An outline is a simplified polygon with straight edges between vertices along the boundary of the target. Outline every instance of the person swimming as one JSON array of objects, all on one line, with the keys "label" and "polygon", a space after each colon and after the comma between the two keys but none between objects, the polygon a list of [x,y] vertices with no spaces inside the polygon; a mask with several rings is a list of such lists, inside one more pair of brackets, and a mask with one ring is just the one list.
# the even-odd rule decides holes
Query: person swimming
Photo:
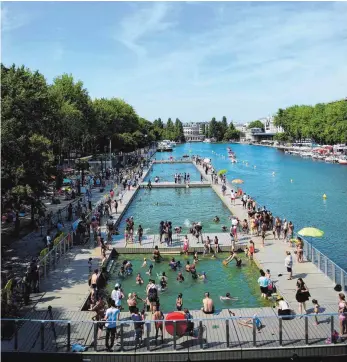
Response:
[{"label": "person swimming", "polygon": [[220,296],[220,300],[223,301],[239,300],[238,299],[237,297],[231,297],[230,293],[226,293],[226,295],[224,296]]},{"label": "person swimming", "polygon": [[162,291],[164,291],[167,287],[167,279],[163,276],[160,281],[161,292]]},{"label": "person swimming", "polygon": [[227,228],[224,224],[222,227],[222,231],[225,232],[227,231]]},{"label": "person swimming", "polygon": [[142,278],[140,273],[138,273],[136,279],[136,284],[142,285],[144,282]]},{"label": "person swimming", "polygon": [[141,267],[143,268],[147,266],[147,260],[148,259],[144,258],[144,261]]},{"label": "person swimming", "polygon": [[151,263],[149,266],[149,270],[145,273],[148,275],[152,275],[153,266]]},{"label": "person swimming", "polygon": [[183,282],[184,280],[184,276],[183,278],[182,272],[179,272],[177,277],[176,280],[180,282]]},{"label": "person swimming", "polygon": [[217,216],[215,216],[213,220],[214,222],[218,223],[220,220],[221,219]]},{"label": "person swimming", "polygon": [[207,279],[206,271],[205,273],[204,271],[200,274],[198,274],[199,278],[200,279],[204,281],[208,280]]}]

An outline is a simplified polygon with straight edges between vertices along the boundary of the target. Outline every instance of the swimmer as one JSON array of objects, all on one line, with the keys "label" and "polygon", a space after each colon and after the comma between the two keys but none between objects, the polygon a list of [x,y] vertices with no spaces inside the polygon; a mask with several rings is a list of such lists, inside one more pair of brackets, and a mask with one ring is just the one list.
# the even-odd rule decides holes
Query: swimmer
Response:
[{"label": "swimmer", "polygon": [[222,301],[237,300],[239,299],[236,297],[231,297],[230,293],[226,293],[226,295],[224,296],[220,296],[220,300]]},{"label": "swimmer", "polygon": [[145,273],[148,275],[152,275],[153,264],[152,266],[152,263],[149,267],[149,270]]},{"label": "swimmer", "polygon": [[142,274],[138,273],[136,279],[136,284],[142,285],[144,282],[142,278],[141,279],[141,275]]},{"label": "swimmer", "polygon": [[227,231],[227,228],[224,224],[222,227],[222,231],[225,232]]},{"label": "swimmer", "polygon": [[223,265],[227,265],[236,257],[236,253],[232,251],[230,252],[230,256],[226,259],[223,261]]},{"label": "swimmer", "polygon": [[144,261],[141,267],[143,268],[147,266],[147,260],[148,259],[144,258]]},{"label": "swimmer", "polygon": [[199,261],[198,256],[197,250],[194,254],[194,264],[195,264]]},{"label": "swimmer", "polygon": [[163,279],[163,277],[166,281],[167,282],[168,281],[168,277],[167,277],[165,272],[162,272],[162,274],[157,274],[158,279]]},{"label": "swimmer", "polygon": [[183,278],[182,272],[179,272],[177,277],[176,280],[180,282],[183,282],[184,280],[184,276]]},{"label": "swimmer", "polygon": [[214,222],[218,223],[220,220],[221,219],[217,216],[215,216],[213,220]]},{"label": "swimmer", "polygon": [[202,280],[206,281],[207,279],[207,277],[206,272],[202,272],[202,274],[198,274],[199,279]]},{"label": "swimmer", "polygon": [[186,272],[190,272],[190,268],[191,268],[189,260],[187,260],[185,268]]},{"label": "swimmer", "polygon": [[162,280],[161,278],[160,283],[161,291],[164,291],[166,289],[167,285],[167,281],[166,277],[162,277]]},{"label": "swimmer", "polygon": [[118,276],[124,276],[125,275],[125,271],[124,266],[121,266],[120,270],[118,274],[120,275]]}]

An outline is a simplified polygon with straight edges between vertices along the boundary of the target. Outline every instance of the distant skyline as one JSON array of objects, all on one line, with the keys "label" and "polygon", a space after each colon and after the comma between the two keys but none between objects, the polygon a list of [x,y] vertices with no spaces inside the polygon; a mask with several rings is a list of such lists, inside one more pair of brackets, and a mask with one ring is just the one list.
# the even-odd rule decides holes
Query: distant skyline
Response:
[{"label": "distant skyline", "polygon": [[7,67],[14,63],[41,72],[51,84],[54,77],[70,72],[76,80],[82,80],[92,98],[119,97],[131,104],[140,116],[152,121],[160,116],[162,120],[179,117],[183,122],[209,121],[213,116],[218,120],[225,116],[237,123],[249,122],[275,113],[278,109],[297,104],[312,104],[346,98],[347,70],[347,2],[193,2],[6,2],[1,5],[2,61]]}]

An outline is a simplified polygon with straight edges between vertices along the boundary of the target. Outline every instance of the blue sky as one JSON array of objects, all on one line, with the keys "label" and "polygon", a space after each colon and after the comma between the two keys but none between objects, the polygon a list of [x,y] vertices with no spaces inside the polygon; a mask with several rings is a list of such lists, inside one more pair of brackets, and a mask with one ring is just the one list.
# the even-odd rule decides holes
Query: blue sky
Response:
[{"label": "blue sky", "polygon": [[278,108],[298,104],[312,104],[347,97],[347,3],[319,2],[275,2],[271,3],[257,2],[189,2],[129,2],[125,3],[105,2],[2,2],[2,62],[8,65],[14,63],[38,70],[44,74],[49,82],[62,73],[72,73],[76,79],[82,80],[92,97],[120,97],[131,103],[140,115],[152,121],[159,116],[163,119],[179,117],[182,121],[208,121],[213,117],[219,119],[224,115],[235,121],[250,121],[276,112]]}]

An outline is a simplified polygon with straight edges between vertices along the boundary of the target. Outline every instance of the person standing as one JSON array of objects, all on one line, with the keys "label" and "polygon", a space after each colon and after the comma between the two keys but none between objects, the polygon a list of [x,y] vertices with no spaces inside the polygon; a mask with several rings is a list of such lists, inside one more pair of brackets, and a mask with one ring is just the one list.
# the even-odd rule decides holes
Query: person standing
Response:
[{"label": "person standing", "polygon": [[117,212],[118,208],[118,203],[116,199],[114,202],[114,206],[116,214],[117,214],[118,210]]},{"label": "person standing", "polygon": [[285,259],[285,266],[287,269],[287,271],[289,274],[288,280],[292,280],[292,273],[293,259],[290,251],[287,251],[286,254],[287,255]]},{"label": "person standing", "polygon": [[343,293],[339,293],[339,298],[338,309],[339,317],[340,333],[340,337],[341,337],[345,334],[347,334],[347,304],[345,299],[345,295]]},{"label": "person standing", "polygon": [[[117,327],[117,319],[119,318],[120,310],[116,308],[114,300],[110,300],[110,306],[106,311],[104,319],[106,321],[105,325],[106,329],[106,349],[110,352],[112,352],[112,348],[113,348],[116,337]],[[109,343],[109,342],[111,338],[111,343]]]},{"label": "person standing", "polygon": [[298,278],[297,285],[296,283],[297,290],[296,295],[296,299],[299,304],[299,314],[303,314],[303,309],[305,314],[307,313],[306,308],[306,304],[304,303],[309,300],[310,294],[308,289],[302,278]]}]

